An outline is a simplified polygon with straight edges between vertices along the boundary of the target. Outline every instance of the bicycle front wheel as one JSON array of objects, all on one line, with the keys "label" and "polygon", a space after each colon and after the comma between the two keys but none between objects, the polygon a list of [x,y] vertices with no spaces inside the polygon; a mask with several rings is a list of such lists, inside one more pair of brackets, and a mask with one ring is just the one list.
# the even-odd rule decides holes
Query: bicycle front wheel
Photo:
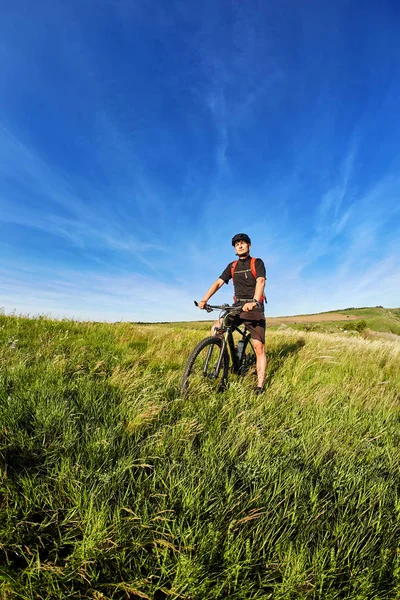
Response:
[{"label": "bicycle front wheel", "polygon": [[184,397],[206,393],[207,394],[224,390],[227,383],[229,363],[229,358],[226,349],[222,350],[222,340],[215,336],[206,338],[200,341],[193,350],[186,363],[181,382],[181,395]]}]

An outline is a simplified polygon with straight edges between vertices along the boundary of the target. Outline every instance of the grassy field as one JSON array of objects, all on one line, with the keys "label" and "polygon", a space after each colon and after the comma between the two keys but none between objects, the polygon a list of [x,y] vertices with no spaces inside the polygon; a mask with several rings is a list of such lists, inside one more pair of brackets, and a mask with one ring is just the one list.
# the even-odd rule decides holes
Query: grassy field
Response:
[{"label": "grassy field", "polygon": [[153,600],[180,598],[188,600],[221,599],[400,599],[400,343],[352,335],[300,331],[290,328],[268,331],[268,388],[264,396],[253,396],[254,380],[231,377],[228,391],[208,397],[179,398],[179,381],[185,360],[195,343],[207,333],[208,323],[151,325],[83,323],[0,316],[0,599],[67,598]]}]

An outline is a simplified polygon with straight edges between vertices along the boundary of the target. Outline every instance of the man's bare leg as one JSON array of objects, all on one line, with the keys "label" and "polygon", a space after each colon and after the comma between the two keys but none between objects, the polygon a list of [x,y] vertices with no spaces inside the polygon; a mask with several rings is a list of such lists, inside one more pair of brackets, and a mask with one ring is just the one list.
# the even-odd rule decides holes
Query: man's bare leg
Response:
[{"label": "man's bare leg", "polygon": [[212,326],[211,329],[211,336],[214,336],[216,334],[215,329],[215,328],[219,328],[218,329],[222,326],[222,319],[218,319]]},{"label": "man's bare leg", "polygon": [[264,384],[265,378],[266,369],[267,361],[265,353],[265,349],[264,345],[261,341],[257,340],[252,340],[256,354],[256,359],[257,381],[258,388],[262,388]]}]

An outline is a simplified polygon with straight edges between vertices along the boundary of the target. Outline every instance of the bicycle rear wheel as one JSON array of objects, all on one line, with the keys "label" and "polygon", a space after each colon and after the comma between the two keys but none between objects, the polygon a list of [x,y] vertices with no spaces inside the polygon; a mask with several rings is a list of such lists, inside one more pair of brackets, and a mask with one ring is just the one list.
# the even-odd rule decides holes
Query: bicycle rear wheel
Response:
[{"label": "bicycle rear wheel", "polygon": [[229,363],[229,358],[226,349],[222,351],[222,340],[215,336],[206,338],[200,341],[193,350],[186,363],[181,382],[181,396],[186,397],[204,393],[208,394],[224,390],[227,383]]},{"label": "bicycle rear wheel", "polygon": [[256,354],[252,343],[250,334],[246,336],[242,356],[238,373],[241,376],[245,375],[246,373],[251,372],[252,368],[255,368],[256,362]]}]

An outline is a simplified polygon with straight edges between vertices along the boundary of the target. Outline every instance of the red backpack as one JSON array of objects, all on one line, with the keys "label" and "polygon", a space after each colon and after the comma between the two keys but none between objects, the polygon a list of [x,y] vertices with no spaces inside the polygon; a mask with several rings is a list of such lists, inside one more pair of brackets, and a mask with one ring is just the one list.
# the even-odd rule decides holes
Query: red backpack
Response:
[{"label": "red backpack", "polygon": [[[250,260],[250,268],[251,272],[255,279],[257,278],[256,273],[256,268],[255,266],[256,258],[252,257]],[[231,276],[233,283],[234,281],[234,276],[235,270],[239,261],[237,260],[232,263],[231,268]],[[265,300],[265,296],[264,293],[260,299],[260,303],[261,302]],[[234,301],[236,301],[236,297],[234,295]]]}]

